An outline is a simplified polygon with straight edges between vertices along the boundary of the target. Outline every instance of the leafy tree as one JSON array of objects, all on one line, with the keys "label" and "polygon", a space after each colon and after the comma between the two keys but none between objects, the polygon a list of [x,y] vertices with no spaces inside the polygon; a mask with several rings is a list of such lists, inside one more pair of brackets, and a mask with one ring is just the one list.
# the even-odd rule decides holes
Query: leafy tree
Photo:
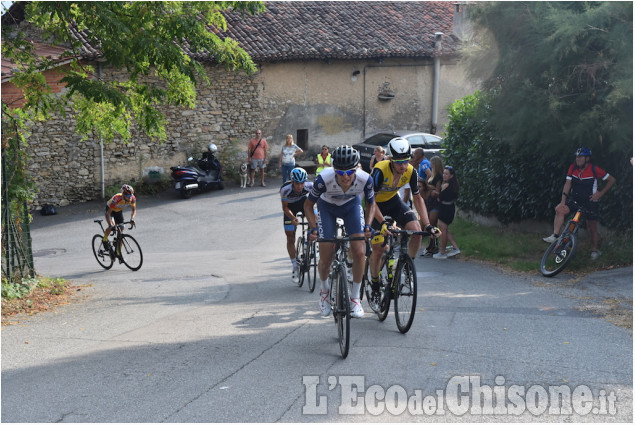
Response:
[{"label": "leafy tree", "polygon": [[[21,113],[28,113],[31,119],[46,119],[52,112],[64,113],[67,101],[72,100],[76,111],[77,129],[83,136],[94,132],[108,141],[118,136],[127,141],[130,137],[131,126],[135,124],[152,138],[165,139],[165,119],[158,107],[165,104],[194,107],[196,98],[195,87],[198,81],[209,83],[202,64],[186,53],[184,47],[194,53],[213,58],[228,69],[253,72],[256,68],[249,55],[231,38],[221,39],[215,32],[226,30],[226,22],[222,11],[229,9],[255,15],[264,10],[263,2],[172,2],[126,1],[90,2],[57,1],[53,2],[26,2],[25,19],[43,31],[43,38],[68,47],[68,56],[72,58],[70,66],[62,68],[65,73],[63,80],[68,90],[64,96],[54,96],[40,72],[52,65],[50,60],[36,56],[33,44],[12,25],[2,25],[2,55],[16,64],[18,71],[12,81],[25,92],[26,104],[16,112],[3,105],[3,118],[12,118]],[[81,61],[82,53],[82,38],[100,50],[100,58],[104,63],[127,71],[129,78],[125,81],[101,81],[90,76],[95,74],[94,68]],[[156,77],[162,85],[148,82],[147,76]]]},{"label": "leafy tree", "polygon": [[489,118],[498,138],[515,146],[530,144],[538,151],[545,151],[552,155],[570,154],[575,146],[590,146],[595,152],[616,153],[629,157],[632,153],[633,15],[632,2],[610,2],[498,2],[478,3],[470,9],[476,32],[475,42],[466,52],[471,69],[482,78],[485,63],[493,64],[484,81],[484,88],[493,95]]}]

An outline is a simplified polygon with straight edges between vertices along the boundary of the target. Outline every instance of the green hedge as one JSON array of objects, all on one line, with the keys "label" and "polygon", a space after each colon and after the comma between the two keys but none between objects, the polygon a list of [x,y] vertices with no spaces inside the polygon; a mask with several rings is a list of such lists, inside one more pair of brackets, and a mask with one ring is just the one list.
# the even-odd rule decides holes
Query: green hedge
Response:
[{"label": "green hedge", "polygon": [[[487,119],[490,104],[486,96],[478,92],[455,102],[448,108],[450,121],[446,130],[444,164],[454,166],[462,189],[457,203],[461,209],[493,217],[506,224],[526,219],[535,219],[549,222],[553,220],[555,206],[560,200],[568,166],[572,163],[578,143],[572,140],[564,140],[556,146],[543,146],[536,142],[524,141],[504,141],[496,137],[496,132]],[[633,183],[631,159],[633,149],[622,152],[604,152],[601,147],[590,143],[584,144],[593,150],[593,163],[603,168],[617,179],[616,185],[601,199],[601,224],[615,228],[632,229]]]}]

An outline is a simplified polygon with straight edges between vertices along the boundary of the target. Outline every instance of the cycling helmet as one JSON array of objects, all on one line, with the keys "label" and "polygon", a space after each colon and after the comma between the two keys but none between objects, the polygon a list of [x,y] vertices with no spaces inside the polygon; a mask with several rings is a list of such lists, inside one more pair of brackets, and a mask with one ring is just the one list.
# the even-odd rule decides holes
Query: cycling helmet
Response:
[{"label": "cycling helmet", "polygon": [[217,148],[215,144],[214,143],[210,143],[208,147],[209,152],[214,153],[218,152],[217,151]]},{"label": "cycling helmet", "polygon": [[590,157],[591,155],[591,149],[583,147],[581,147],[577,149],[575,153],[575,156],[583,156]]},{"label": "cycling helmet", "polygon": [[412,155],[411,150],[410,144],[406,139],[399,137],[392,139],[389,143],[389,149],[390,155],[392,159],[410,159]]},{"label": "cycling helmet", "polygon": [[335,149],[331,155],[332,163],[333,168],[341,170],[346,170],[355,168],[358,164],[360,160],[360,156],[359,152],[350,146],[344,145]]},{"label": "cycling helmet", "polygon": [[306,182],[308,178],[307,173],[303,168],[297,167],[291,170],[290,176],[292,181],[298,183],[302,183]]},{"label": "cycling helmet", "polygon": [[122,194],[127,195],[132,195],[134,192],[134,190],[131,185],[125,184],[121,187],[121,190]]}]

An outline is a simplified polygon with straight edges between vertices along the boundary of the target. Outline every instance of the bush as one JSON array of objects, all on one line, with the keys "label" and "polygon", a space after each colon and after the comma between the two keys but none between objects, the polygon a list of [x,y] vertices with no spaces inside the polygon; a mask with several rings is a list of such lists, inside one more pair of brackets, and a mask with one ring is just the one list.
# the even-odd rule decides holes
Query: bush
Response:
[{"label": "bush", "polygon": [[[444,143],[446,149],[444,156],[445,165],[453,165],[462,189],[457,203],[462,209],[497,218],[502,223],[516,222],[525,219],[553,221],[554,207],[560,201],[566,171],[573,159],[573,153],[578,146],[575,141],[567,140],[556,146],[541,146],[538,142],[524,141],[504,141],[496,136],[496,131],[487,119],[491,103],[487,96],[479,92],[454,102],[449,107],[449,122]],[[616,185],[602,198],[600,223],[608,227],[632,230],[632,167],[624,152],[604,152],[601,148],[588,144],[594,151],[593,162],[603,168],[617,179]]]}]

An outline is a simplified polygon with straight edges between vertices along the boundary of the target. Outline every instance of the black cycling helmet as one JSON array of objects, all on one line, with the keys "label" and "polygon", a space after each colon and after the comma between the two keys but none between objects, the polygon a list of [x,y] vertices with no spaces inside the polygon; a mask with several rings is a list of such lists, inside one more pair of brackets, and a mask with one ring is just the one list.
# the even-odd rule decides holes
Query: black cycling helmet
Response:
[{"label": "black cycling helmet", "polygon": [[590,157],[591,155],[591,149],[585,147],[581,147],[577,149],[575,153],[575,156],[581,156]]},{"label": "black cycling helmet", "polygon": [[360,160],[360,155],[358,151],[350,146],[346,145],[343,145],[334,150],[331,156],[333,169],[346,170],[355,168],[358,164]]},{"label": "black cycling helmet", "polygon": [[392,159],[398,159],[396,160],[405,159],[410,159],[412,156],[412,152],[411,147],[408,141],[405,138],[397,137],[392,139],[389,143],[389,152]]}]

